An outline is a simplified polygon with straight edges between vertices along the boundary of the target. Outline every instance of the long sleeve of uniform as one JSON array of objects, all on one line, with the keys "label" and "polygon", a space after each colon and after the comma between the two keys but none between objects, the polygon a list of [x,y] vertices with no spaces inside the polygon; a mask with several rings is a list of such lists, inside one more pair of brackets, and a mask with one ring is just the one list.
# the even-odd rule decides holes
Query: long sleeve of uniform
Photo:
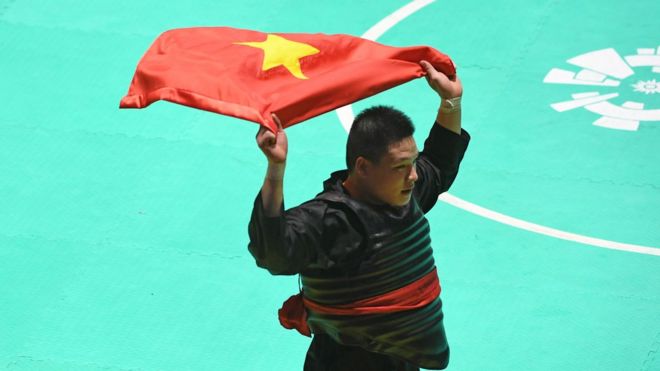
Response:
[{"label": "long sleeve of uniform", "polygon": [[424,213],[428,212],[435,204],[439,195],[449,189],[457,175],[460,163],[468,146],[471,137],[465,130],[461,129],[461,133],[457,134],[434,122],[428,137],[425,141],[423,150],[420,154],[417,161],[417,169],[418,178],[414,190],[414,196]]},{"label": "long sleeve of uniform", "polygon": [[250,240],[248,248],[255,259],[258,266],[267,269],[272,275],[292,275],[311,269],[330,269],[338,267],[350,260],[353,255],[359,252],[362,240],[361,234],[353,228],[352,215],[339,209],[329,208],[325,202],[318,200],[312,200],[285,211],[282,205],[279,216],[269,217],[265,215],[260,192],[255,200],[248,230]]}]

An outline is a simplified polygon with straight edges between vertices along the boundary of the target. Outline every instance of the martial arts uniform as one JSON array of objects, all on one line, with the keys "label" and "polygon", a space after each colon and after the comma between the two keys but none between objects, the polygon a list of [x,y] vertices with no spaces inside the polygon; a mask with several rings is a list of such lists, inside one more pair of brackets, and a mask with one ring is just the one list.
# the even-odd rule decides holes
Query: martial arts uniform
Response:
[{"label": "martial arts uniform", "polygon": [[[433,207],[439,194],[446,191],[454,181],[470,139],[469,134],[463,129],[460,135],[434,124],[416,163],[418,176],[410,202],[406,206],[373,205],[352,199],[342,184],[348,175],[346,170],[334,172],[323,184],[323,191],[313,199],[286,211],[282,204],[280,216],[265,217],[260,194],[256,197],[249,226],[249,250],[259,266],[276,275],[300,274],[303,298],[320,306],[345,308],[369,298],[377,298],[430,277],[437,281],[428,223],[424,215]],[[448,364],[449,350],[444,331],[442,305],[437,293],[424,307],[388,313],[337,315],[306,309],[306,324],[314,335],[305,362],[305,370],[416,370],[420,367],[431,369],[444,369]]]}]

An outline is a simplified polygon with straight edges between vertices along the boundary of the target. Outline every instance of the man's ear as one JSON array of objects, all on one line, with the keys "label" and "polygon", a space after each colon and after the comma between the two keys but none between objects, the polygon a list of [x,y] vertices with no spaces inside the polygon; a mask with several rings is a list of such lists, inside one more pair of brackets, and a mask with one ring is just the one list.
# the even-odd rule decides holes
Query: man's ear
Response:
[{"label": "man's ear", "polygon": [[361,156],[358,156],[355,162],[355,164],[354,169],[356,174],[360,177],[366,177],[368,176],[371,164],[369,160]]}]

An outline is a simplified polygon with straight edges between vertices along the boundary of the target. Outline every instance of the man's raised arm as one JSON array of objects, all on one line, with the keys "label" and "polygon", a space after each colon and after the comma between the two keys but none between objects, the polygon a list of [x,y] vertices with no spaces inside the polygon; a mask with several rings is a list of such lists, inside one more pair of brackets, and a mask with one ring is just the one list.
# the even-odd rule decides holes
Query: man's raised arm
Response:
[{"label": "man's raised arm", "polygon": [[[248,247],[258,266],[267,269],[271,274],[282,275],[299,273],[308,268],[326,268],[344,260],[344,256],[361,247],[361,240],[344,214],[335,212],[326,215],[327,204],[323,201],[313,200],[306,202],[299,206],[284,210],[283,191],[283,180],[288,147],[287,139],[279,119],[273,116],[278,126],[277,133],[273,133],[262,127],[257,134],[256,139],[258,145],[268,159],[268,166],[263,185],[255,200],[248,228],[250,240]],[[327,252],[324,246],[333,246],[335,239],[350,236],[352,243],[342,244],[342,249]]]},{"label": "man's raised arm", "polygon": [[457,134],[461,134],[461,111],[460,102],[463,92],[462,84],[456,75],[448,76],[438,71],[428,62],[423,60],[420,64],[426,72],[425,78],[432,89],[436,91],[442,100],[438,112],[436,119],[436,123],[445,128]]},{"label": "man's raised arm", "polygon": [[261,196],[265,213],[269,217],[280,215],[283,201],[283,180],[286,164],[286,160],[288,149],[288,143],[287,138],[279,118],[273,114],[273,118],[277,124],[278,133],[273,133],[262,126],[259,130],[256,137],[257,144],[268,160],[268,166],[263,185],[261,189]]},{"label": "man's raised arm", "polygon": [[424,144],[424,148],[417,161],[416,169],[419,177],[414,189],[414,194],[416,199],[424,212],[428,211],[435,205],[438,195],[448,190],[455,179],[458,172],[459,165],[467,148],[470,138],[469,134],[461,127],[461,100],[463,89],[460,79],[456,76],[447,76],[436,70],[428,61],[421,61],[420,64],[426,73],[425,77],[430,87],[437,93],[441,100],[435,122]]}]

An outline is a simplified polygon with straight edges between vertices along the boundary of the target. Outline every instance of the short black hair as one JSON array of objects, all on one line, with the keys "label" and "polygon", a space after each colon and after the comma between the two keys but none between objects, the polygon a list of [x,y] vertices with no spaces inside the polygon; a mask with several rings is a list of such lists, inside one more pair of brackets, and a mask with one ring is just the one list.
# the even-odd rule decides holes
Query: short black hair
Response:
[{"label": "short black hair", "polygon": [[354,120],[348,136],[346,151],[346,161],[349,172],[353,170],[356,161],[359,156],[363,157],[374,163],[378,163],[383,155],[387,152],[389,146],[405,138],[413,135],[415,128],[410,118],[401,111],[390,106],[379,105],[363,110]]}]

